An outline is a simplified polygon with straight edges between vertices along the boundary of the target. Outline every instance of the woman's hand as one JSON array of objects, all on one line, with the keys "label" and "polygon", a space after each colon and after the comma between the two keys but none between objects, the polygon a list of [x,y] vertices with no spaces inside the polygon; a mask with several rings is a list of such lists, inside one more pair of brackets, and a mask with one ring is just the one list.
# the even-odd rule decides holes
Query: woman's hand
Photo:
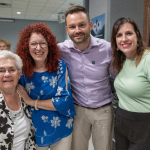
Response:
[{"label": "woman's hand", "polygon": [[25,90],[23,86],[19,85],[17,85],[17,90],[22,98],[23,98],[24,102],[28,105],[34,106],[35,101],[30,98]]},{"label": "woman's hand", "polygon": [[[19,85],[17,85],[17,90],[22,98],[23,98],[24,102],[28,105],[36,107],[35,106],[35,100],[32,100],[28,95],[23,86]],[[56,109],[54,107],[51,99],[47,99],[49,100],[41,100],[43,101],[39,100],[38,99],[37,106],[37,107],[43,109],[47,110],[51,110],[56,111]]]}]

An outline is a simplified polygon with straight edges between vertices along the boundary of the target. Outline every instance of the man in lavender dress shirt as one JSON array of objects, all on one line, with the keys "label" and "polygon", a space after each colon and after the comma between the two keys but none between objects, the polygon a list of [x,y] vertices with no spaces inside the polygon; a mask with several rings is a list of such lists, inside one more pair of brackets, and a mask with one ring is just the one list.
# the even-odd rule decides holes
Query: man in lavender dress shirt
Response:
[{"label": "man in lavender dress shirt", "polygon": [[112,58],[111,52],[111,48],[110,43],[102,39],[95,38],[90,34],[90,30],[93,28],[93,24],[90,20],[89,15],[87,11],[84,7],[78,6],[71,6],[66,12],[66,30],[71,40],[67,40],[62,43],[59,43],[58,46],[61,52],[61,59],[66,62],[69,69],[70,77],[71,81],[72,91],[76,112],[77,114],[74,119],[74,124],[72,144],[72,150],[88,150],[88,142],[92,133],[92,139],[95,150],[111,150],[112,137],[113,117],[113,111],[111,103],[113,99],[113,95],[111,91],[109,80],[110,75],[112,71],[110,67]]}]

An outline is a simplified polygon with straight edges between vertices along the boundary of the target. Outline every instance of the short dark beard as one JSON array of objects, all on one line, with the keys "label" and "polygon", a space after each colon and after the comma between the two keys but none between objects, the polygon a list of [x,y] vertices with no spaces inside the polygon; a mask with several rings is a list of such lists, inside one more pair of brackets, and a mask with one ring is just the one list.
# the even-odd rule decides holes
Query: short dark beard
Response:
[{"label": "short dark beard", "polygon": [[75,41],[73,37],[70,37],[70,38],[74,43],[79,44],[86,42],[90,36],[90,29],[88,33],[82,33],[84,36],[83,40],[79,42]]}]

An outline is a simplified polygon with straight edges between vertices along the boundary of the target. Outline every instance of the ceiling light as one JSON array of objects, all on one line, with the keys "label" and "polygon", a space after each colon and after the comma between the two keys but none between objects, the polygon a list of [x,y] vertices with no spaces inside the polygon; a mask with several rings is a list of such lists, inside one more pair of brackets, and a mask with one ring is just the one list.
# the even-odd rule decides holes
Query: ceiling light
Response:
[{"label": "ceiling light", "polygon": [[21,14],[21,12],[17,12],[17,14]]},{"label": "ceiling light", "polygon": [[0,3],[0,7],[3,8],[11,8],[11,4],[5,3]]},{"label": "ceiling light", "polygon": [[8,19],[0,18],[0,21],[11,22],[15,22],[15,19]]},{"label": "ceiling light", "polygon": [[69,3],[70,7],[71,6],[75,5],[75,3]]}]

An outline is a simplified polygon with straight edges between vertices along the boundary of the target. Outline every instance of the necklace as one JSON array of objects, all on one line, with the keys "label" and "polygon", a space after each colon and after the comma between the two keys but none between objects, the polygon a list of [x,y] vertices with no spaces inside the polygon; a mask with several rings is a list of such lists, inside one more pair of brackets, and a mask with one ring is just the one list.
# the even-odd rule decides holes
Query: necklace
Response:
[{"label": "necklace", "polygon": [[10,109],[9,108],[10,112],[10,116],[12,120],[14,123],[18,121],[19,119],[23,118],[24,114],[24,111],[22,106],[21,104],[21,108],[17,111],[14,111]]},{"label": "necklace", "polygon": [[[16,123],[19,119],[23,118],[24,114],[24,110],[23,109],[22,104],[21,102],[21,106],[19,110],[18,111],[14,111],[12,110],[7,106],[10,112],[10,116],[13,122]],[[20,103],[21,101],[21,97],[19,93],[18,92],[17,90],[18,97],[19,95]],[[6,103],[6,105],[7,105],[7,104]]]},{"label": "necklace", "polygon": [[134,61],[136,57],[134,57],[129,60]]}]

